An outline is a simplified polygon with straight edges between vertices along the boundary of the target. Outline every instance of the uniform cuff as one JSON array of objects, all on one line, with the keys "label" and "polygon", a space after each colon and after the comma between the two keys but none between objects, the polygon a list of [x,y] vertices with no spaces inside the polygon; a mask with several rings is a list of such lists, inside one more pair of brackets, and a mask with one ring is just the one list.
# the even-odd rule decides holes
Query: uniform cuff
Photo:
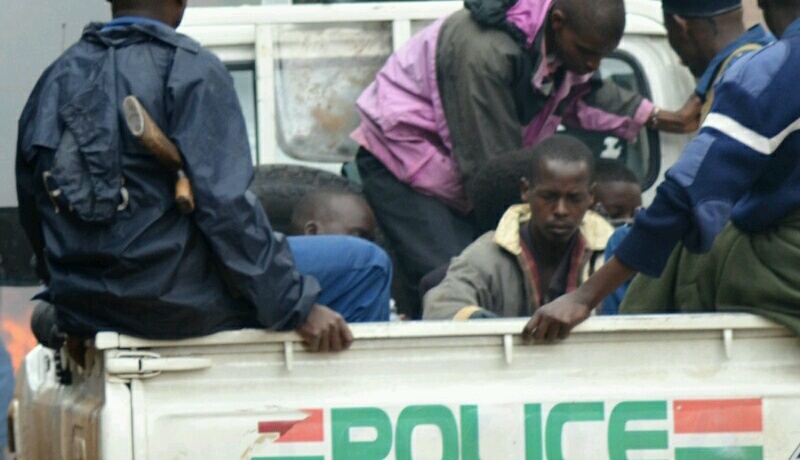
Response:
[{"label": "uniform cuff", "polygon": [[614,257],[616,258],[624,265],[648,276],[656,278],[660,276],[674,248],[674,245],[664,244],[658,244],[659,239],[640,226],[634,225],[630,231],[614,253]]}]

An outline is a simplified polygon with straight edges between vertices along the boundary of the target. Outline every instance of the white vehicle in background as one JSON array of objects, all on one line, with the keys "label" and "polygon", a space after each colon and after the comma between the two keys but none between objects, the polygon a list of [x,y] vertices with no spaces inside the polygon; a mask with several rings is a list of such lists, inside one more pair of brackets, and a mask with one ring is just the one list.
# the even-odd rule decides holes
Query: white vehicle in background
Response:
[{"label": "white vehicle in background", "polygon": [[[27,356],[19,375],[16,398],[11,409],[16,456],[19,460],[85,459],[400,460],[535,460],[699,459],[781,460],[800,457],[800,341],[784,328],[752,315],[721,314],[592,318],[577,328],[568,340],[556,346],[521,346],[519,335],[525,319],[503,319],[466,322],[418,322],[353,325],[356,342],[348,353],[306,354],[295,334],[245,330],[174,342],[144,340],[113,333],[98,334],[82,368],[64,354],[38,347]],[[456,1],[188,9],[182,30],[219,55],[232,71],[247,119],[256,164],[291,163],[336,170],[356,152],[347,135],[358,121],[352,104],[391,52],[426,24],[461,7]],[[600,75],[649,97],[662,107],[677,109],[692,91],[693,81],[667,45],[659,3],[648,0],[627,0],[627,29],[619,50],[603,62]],[[633,144],[603,135],[580,134],[599,154],[626,162],[649,188],[677,157],[688,137],[643,131]],[[72,384],[60,384],[58,368],[71,370]]]}]

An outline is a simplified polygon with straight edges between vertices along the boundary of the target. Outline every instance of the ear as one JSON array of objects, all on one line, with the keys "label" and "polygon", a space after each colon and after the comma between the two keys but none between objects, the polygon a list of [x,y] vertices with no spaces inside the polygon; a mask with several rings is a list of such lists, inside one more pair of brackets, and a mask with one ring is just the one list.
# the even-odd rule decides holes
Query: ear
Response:
[{"label": "ear", "polygon": [[550,26],[552,30],[557,31],[563,29],[566,25],[566,13],[560,8],[557,6],[551,10],[549,17]]},{"label": "ear", "polygon": [[317,235],[319,232],[319,227],[317,222],[312,220],[307,222],[304,227],[304,234],[307,235]]},{"label": "ear", "polygon": [[683,34],[688,34],[689,25],[687,19],[679,15],[673,14],[673,18]]},{"label": "ear", "polygon": [[596,187],[596,181],[589,186],[589,194],[590,202],[593,203],[595,202],[596,193],[595,195]]},{"label": "ear", "polygon": [[527,203],[529,200],[531,189],[529,182],[527,178],[524,177],[520,179],[520,196],[522,201]]}]

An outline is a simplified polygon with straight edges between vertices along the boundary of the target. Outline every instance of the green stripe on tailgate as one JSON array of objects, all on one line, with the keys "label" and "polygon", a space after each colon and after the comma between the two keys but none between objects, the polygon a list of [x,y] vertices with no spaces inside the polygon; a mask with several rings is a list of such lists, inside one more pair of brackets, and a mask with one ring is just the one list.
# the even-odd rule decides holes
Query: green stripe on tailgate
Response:
[{"label": "green stripe on tailgate", "polygon": [[720,447],[686,448],[675,448],[675,460],[763,460],[763,446],[738,446],[736,447]]},{"label": "green stripe on tailgate", "polygon": [[269,457],[252,457],[251,460],[325,460],[324,456],[281,456],[275,457],[271,456]]}]

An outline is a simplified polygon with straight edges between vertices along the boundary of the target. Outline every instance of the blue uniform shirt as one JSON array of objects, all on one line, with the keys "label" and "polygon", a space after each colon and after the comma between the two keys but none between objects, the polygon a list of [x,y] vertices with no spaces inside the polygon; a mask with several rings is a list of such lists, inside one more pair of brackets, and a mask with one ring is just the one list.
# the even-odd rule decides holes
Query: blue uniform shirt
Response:
[{"label": "blue uniform shirt", "polygon": [[[722,64],[737,50],[743,46],[749,44],[756,44],[765,46],[775,41],[775,37],[760,25],[756,25],[751,28],[744,34],[717,53],[712,60],[706,70],[700,78],[696,87],[695,92],[702,101],[705,101],[706,96],[716,82],[719,69]],[[742,53],[734,56],[728,64],[728,68],[740,58],[748,53]]]},{"label": "blue uniform shirt", "polygon": [[653,277],[659,276],[676,244],[682,240],[686,248],[694,252],[709,251],[715,237],[730,219],[743,232],[757,232],[769,229],[790,213],[800,209],[800,132],[800,92],[796,90],[800,77],[800,20],[796,20],[786,31],[780,40],[742,58],[727,70],[715,88],[715,102],[699,133],[686,147],[681,157],[667,173],[651,206],[637,215],[634,227],[614,254],[623,264]]}]

